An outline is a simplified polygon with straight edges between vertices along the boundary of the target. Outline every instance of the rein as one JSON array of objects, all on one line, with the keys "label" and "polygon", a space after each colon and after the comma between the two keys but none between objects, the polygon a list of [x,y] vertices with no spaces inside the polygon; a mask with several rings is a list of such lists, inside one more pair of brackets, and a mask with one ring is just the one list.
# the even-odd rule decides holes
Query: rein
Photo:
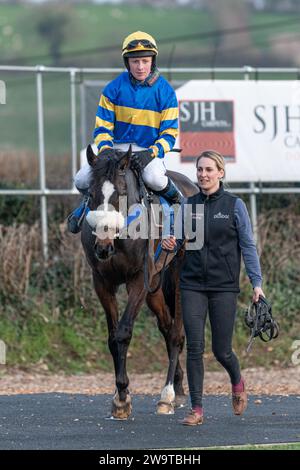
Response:
[{"label": "rein", "polygon": [[[147,247],[145,253],[143,266],[144,278],[144,282],[145,288],[149,294],[153,294],[157,292],[162,286],[165,273],[167,266],[167,261],[169,253],[168,252],[166,256],[161,270],[159,273],[159,281],[156,287],[152,288],[150,287],[149,276],[149,260],[150,238],[150,231],[148,233]],[[139,185],[140,196],[142,204],[146,207],[149,219],[150,217],[150,206],[153,201],[152,193],[147,191],[147,189],[141,175],[140,171],[137,172],[137,177]],[[150,224],[148,224],[148,229],[150,230]]]}]

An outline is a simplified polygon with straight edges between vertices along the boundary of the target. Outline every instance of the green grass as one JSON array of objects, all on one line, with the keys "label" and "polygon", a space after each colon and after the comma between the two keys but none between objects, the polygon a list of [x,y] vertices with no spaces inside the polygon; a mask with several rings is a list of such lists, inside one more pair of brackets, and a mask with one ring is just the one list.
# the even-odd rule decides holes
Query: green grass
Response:
[{"label": "green grass", "polygon": [[267,444],[269,445],[261,444],[252,444],[254,445],[249,444],[237,446],[225,446],[203,447],[198,447],[179,449],[171,449],[174,450],[191,450],[195,451],[197,450],[208,451],[223,450],[221,451],[247,450],[245,451],[254,450],[300,450],[300,443],[281,443],[279,444]]},{"label": "green grass", "polygon": [[[269,46],[270,40],[280,34],[287,33],[294,35],[299,34],[299,23],[294,22],[293,24],[289,25],[280,26],[275,26],[271,28],[263,28],[252,34],[253,42],[258,48],[263,48]],[[281,15],[265,12],[267,13],[261,14],[252,15],[252,25],[258,25],[276,22],[287,22],[291,19],[293,19],[293,15],[287,14],[279,14]]]},{"label": "green grass", "polygon": [[[106,371],[112,371],[112,360],[107,343],[107,328],[104,314],[100,306],[96,315],[92,309],[90,314],[79,307],[64,312],[58,307],[51,309],[49,305],[43,304],[29,313],[24,310],[21,316],[13,306],[0,311],[0,339],[4,341],[7,347],[7,367],[33,368],[35,364],[46,364],[48,369],[52,372],[62,371],[66,373],[91,372],[99,370]],[[168,363],[164,340],[158,329],[154,317],[143,307],[134,325],[133,336],[129,349],[129,357],[128,364],[129,370],[139,373],[165,371]],[[239,330],[234,339],[234,349],[239,357],[242,368],[263,366],[267,368],[290,365],[291,349],[292,340],[290,336],[282,334],[285,339],[279,339],[266,344],[257,339],[249,355],[245,353],[248,337],[248,333],[239,318]],[[207,326],[205,363],[207,370],[222,370],[211,352],[211,341],[209,328]]]},{"label": "green grass", "polygon": [[[1,338],[6,343],[7,351],[7,367],[16,366],[29,368],[38,363],[46,363],[50,371],[61,370],[65,370],[70,373],[83,371],[101,364],[101,368],[105,370],[109,368],[107,354],[102,354],[101,347],[96,348],[96,344],[97,338],[101,346],[101,340],[103,340],[103,333],[99,331],[100,323],[93,325],[94,335],[91,334],[91,328],[81,322],[79,323],[79,317],[73,323],[65,319],[60,319],[59,322],[48,317],[46,313],[35,312],[33,316],[26,321],[17,321],[13,323],[7,319],[2,318],[0,322],[1,327]],[[84,332],[86,334],[86,338],[81,337]],[[94,347],[97,354],[94,355]]]},{"label": "green grass", "polygon": [[[107,343],[107,328],[104,313],[99,305],[99,315],[90,314],[79,309],[63,314],[56,311],[51,312],[48,306],[42,305],[37,309],[24,313],[24,317],[17,317],[11,308],[0,312],[0,324],[1,338],[6,344],[7,367],[18,367],[31,369],[36,364],[44,364],[50,372],[63,371],[67,373],[92,372],[97,370],[112,371],[112,360]],[[152,315],[144,308],[136,321],[129,351],[131,356],[128,365],[129,369],[138,372],[152,372],[165,370],[167,362],[167,355],[163,339]]]},{"label": "green grass", "polygon": [[[111,46],[116,46],[107,52],[96,52],[81,56],[81,60],[86,63],[92,62],[96,65],[103,66],[120,64],[120,56],[121,42],[126,35],[135,30],[142,30],[149,31],[158,41],[169,38],[197,34],[201,34],[218,29],[218,24],[211,13],[191,8],[179,6],[154,8],[148,5],[117,5],[106,4],[98,5],[88,4],[47,6],[14,4],[0,4],[0,55],[4,64],[6,60],[39,56],[44,56],[37,60],[26,61],[27,64],[43,63],[48,64],[51,60],[49,56],[49,46],[37,31],[38,19],[52,12],[66,16],[65,37],[61,53],[68,59],[67,53]],[[214,43],[214,38],[203,38],[175,43],[176,48],[174,52],[176,57],[193,55],[194,61],[198,62],[197,53],[207,46],[212,47]],[[282,32],[298,33],[298,24],[255,30],[251,34],[253,42],[259,46],[267,46],[271,37]],[[268,23],[294,19],[294,14],[252,13],[248,23],[253,26]],[[160,59],[166,64],[174,44],[160,42]],[[72,56],[71,61],[77,60],[76,56]],[[192,65],[202,66],[201,62]],[[237,45],[239,35],[236,35]]]},{"label": "green grass", "polygon": [[[6,74],[4,79],[6,83],[7,96],[6,97],[6,105],[0,107],[0,117],[1,125],[0,130],[1,148],[9,150],[20,149],[24,150],[28,149],[37,154],[38,150],[37,103],[35,77],[33,74],[21,75]],[[66,153],[71,147],[70,112],[70,95],[69,78],[67,74],[49,74],[44,77],[43,83],[44,99],[44,114],[45,144],[47,153],[52,155]]]},{"label": "green grass", "polygon": [[[268,444],[270,445],[258,444],[250,445],[250,444],[239,446],[221,446],[205,448],[199,448],[200,451],[200,449],[207,450],[300,450],[300,443],[281,443],[279,444]],[[194,448],[193,450],[198,450]]]},{"label": "green grass", "polygon": [[231,446],[222,446],[200,447],[173,449],[171,450],[190,450],[197,451],[195,450],[211,451],[220,450],[224,451],[245,450],[249,451],[250,450],[300,450],[300,442],[293,443],[289,443],[269,444],[250,444]]},{"label": "green grass", "polygon": [[[115,50],[111,50],[107,53],[93,53],[94,57],[84,57],[86,62],[92,60],[100,66],[111,65],[111,55],[117,63],[120,63],[121,42],[126,35],[135,30],[142,30],[149,31],[158,39],[191,34],[199,34],[211,28],[214,29],[214,23],[211,14],[188,8],[175,7],[171,8],[154,8],[143,5],[122,6],[106,5],[81,4],[70,6],[54,6],[57,11],[69,18],[65,29],[66,33],[66,39],[62,49],[63,54],[108,46],[116,46]],[[45,41],[39,35],[36,29],[37,19],[44,14],[45,8],[40,6],[20,5],[0,5],[1,22],[12,30],[10,34],[3,35],[0,45],[0,52],[3,62],[12,58],[37,56],[43,54],[48,55],[48,47]],[[172,46],[168,45],[161,45],[161,56],[167,56]],[[203,41],[204,45],[209,41]]]}]

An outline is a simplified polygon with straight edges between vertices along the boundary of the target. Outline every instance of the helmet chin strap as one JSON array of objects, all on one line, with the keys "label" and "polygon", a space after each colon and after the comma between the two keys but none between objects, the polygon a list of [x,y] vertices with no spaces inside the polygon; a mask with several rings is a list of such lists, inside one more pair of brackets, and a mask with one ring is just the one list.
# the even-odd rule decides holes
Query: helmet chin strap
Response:
[{"label": "helmet chin strap", "polygon": [[123,59],[125,66],[128,71],[130,71],[129,62],[127,57],[124,57]]}]

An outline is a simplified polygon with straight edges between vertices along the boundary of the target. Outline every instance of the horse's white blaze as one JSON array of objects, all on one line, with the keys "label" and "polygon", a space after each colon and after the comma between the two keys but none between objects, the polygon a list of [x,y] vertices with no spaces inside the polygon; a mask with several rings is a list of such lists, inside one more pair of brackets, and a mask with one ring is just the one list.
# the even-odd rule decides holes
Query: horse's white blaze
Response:
[{"label": "horse's white blaze", "polygon": [[104,196],[104,202],[103,200],[104,210],[108,211],[108,203],[111,196],[114,193],[115,189],[114,185],[109,181],[107,179],[103,184],[102,188],[102,192]]},{"label": "horse's white blaze", "polygon": [[114,185],[108,180],[104,182],[102,187],[102,191],[104,198],[103,204],[98,207],[102,209],[91,211],[87,214],[86,219],[90,226],[95,230],[95,234],[101,239],[109,238],[113,238],[124,226],[125,222],[124,217],[121,213],[113,209],[109,211],[109,200],[115,190]]},{"label": "horse's white blaze", "polygon": [[164,387],[161,393],[161,401],[168,403],[170,403],[174,402],[175,398],[175,394],[173,385],[170,383]]}]

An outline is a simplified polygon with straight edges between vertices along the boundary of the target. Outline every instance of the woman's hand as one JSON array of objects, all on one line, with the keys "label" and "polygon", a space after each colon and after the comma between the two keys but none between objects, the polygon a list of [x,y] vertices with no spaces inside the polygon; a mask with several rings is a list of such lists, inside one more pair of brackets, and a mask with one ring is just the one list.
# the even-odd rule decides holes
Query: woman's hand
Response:
[{"label": "woman's hand", "polygon": [[169,236],[169,237],[162,240],[161,245],[164,250],[173,251],[176,246],[176,237],[172,235]]},{"label": "woman's hand", "polygon": [[255,287],[253,290],[253,296],[252,301],[255,303],[259,301],[259,296],[265,297],[265,295],[262,289],[260,288],[262,287]]}]

